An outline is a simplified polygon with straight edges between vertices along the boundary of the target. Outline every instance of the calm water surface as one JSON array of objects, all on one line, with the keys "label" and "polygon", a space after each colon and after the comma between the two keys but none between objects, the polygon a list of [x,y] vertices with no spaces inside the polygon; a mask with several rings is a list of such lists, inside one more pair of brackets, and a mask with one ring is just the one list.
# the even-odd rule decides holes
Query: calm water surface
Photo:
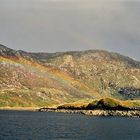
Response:
[{"label": "calm water surface", "polygon": [[140,119],[136,118],[131,118],[111,117],[93,117],[76,114],[53,113],[41,112],[19,111],[0,111],[0,140],[140,140]]}]

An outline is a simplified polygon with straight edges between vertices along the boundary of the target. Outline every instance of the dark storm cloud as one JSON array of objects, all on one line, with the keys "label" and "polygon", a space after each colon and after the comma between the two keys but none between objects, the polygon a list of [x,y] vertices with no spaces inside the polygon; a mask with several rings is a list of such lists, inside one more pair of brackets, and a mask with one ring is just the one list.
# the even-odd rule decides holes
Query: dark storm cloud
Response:
[{"label": "dark storm cloud", "polygon": [[121,53],[132,57],[140,60],[140,27],[140,2],[137,0],[130,1],[132,0],[0,0],[0,41],[9,47],[30,51],[42,51],[51,52],[71,50],[101,49],[104,49]]}]

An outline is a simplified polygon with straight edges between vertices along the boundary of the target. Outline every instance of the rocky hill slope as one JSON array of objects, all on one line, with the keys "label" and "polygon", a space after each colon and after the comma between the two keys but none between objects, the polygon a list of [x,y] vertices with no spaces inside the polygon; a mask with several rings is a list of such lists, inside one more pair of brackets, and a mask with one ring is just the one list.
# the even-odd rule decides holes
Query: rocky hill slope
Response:
[{"label": "rocky hill slope", "polygon": [[106,51],[98,50],[92,50],[80,52],[49,53],[30,53],[19,50],[20,51],[13,50],[2,45],[0,45],[0,106],[46,106],[73,102],[77,101],[86,102],[103,97],[109,97],[121,99],[125,100],[128,99],[140,99],[140,62],[134,60],[116,53],[111,53]]}]

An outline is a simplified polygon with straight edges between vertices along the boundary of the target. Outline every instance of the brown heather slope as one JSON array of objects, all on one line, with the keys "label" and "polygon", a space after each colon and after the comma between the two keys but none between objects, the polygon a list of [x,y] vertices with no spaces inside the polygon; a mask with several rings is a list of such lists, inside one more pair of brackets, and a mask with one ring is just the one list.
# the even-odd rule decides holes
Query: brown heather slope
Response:
[{"label": "brown heather slope", "polygon": [[10,50],[10,53],[6,46],[4,49],[8,51],[3,51],[1,52],[0,61],[0,105],[1,107],[6,106],[16,107],[21,106],[26,107],[33,106],[45,106],[58,104],[63,103],[71,102],[79,100],[85,99],[89,100],[100,96],[98,92],[96,90],[92,89],[91,89],[79,81],[78,81],[65,72],[62,71],[52,66],[44,66],[38,62],[28,57],[28,59],[24,57],[17,52],[14,52],[14,50]]},{"label": "brown heather slope", "polygon": [[63,104],[73,102],[90,102],[94,99],[97,99],[105,97],[109,97],[126,100],[127,99],[140,99],[140,62],[135,61],[131,58],[120,55],[121,54],[112,53],[105,51],[93,50],[81,52],[76,52],[54,53],[53,54],[47,53],[28,53],[23,51],[19,51],[13,50],[2,45],[0,45],[0,106],[2,107],[6,106],[17,107],[35,107],[40,106],[44,107],[47,106]]}]

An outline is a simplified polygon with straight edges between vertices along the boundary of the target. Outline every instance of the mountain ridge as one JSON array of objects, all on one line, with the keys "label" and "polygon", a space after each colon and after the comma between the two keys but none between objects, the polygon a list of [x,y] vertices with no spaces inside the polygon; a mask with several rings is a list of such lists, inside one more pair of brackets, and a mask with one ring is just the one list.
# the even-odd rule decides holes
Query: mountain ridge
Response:
[{"label": "mountain ridge", "polygon": [[17,50],[9,48],[4,45],[0,44],[0,50],[3,50],[4,49],[6,53],[7,50],[17,52],[21,53],[19,54],[25,53],[31,55],[40,55],[38,54],[42,55],[48,55],[48,57],[46,56],[46,58],[50,57],[55,57],[63,55],[80,54],[79,53],[95,52],[102,52],[112,54],[117,55],[121,57],[124,57],[131,60],[132,61],[134,61],[140,63],[140,61],[136,60],[135,59],[128,56],[123,55],[119,53],[109,51],[105,50],[96,49],[92,49],[80,51],[72,51],[58,52],[51,53],[45,52],[29,52],[21,50]]}]

